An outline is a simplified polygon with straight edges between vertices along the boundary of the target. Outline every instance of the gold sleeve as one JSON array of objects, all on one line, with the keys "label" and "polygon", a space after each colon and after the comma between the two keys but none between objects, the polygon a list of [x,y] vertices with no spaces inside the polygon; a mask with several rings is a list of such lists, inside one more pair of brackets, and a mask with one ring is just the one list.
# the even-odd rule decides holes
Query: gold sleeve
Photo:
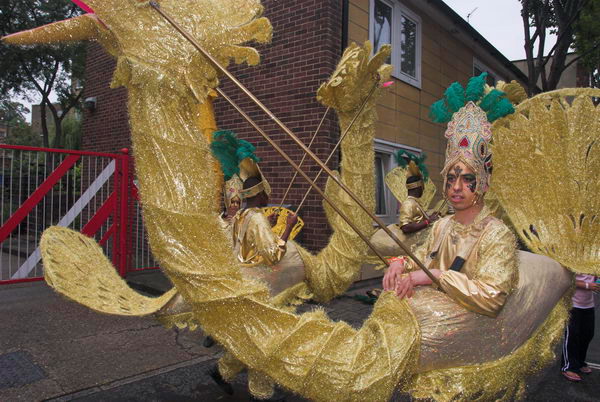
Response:
[{"label": "gold sleeve", "polygon": [[[437,226],[440,221],[438,219],[433,225],[433,226],[427,235],[427,238],[424,244],[417,248],[413,253],[421,262],[425,264],[426,257],[431,251],[433,244],[434,233],[436,233],[440,230],[436,230],[440,227]],[[410,272],[420,270],[417,264],[410,258],[408,258],[405,268],[405,272]]]},{"label": "gold sleeve", "polygon": [[496,317],[501,310],[508,296],[517,284],[518,278],[518,265],[516,253],[516,245],[514,236],[506,226],[500,222],[491,227],[483,236],[477,250],[477,261],[475,271],[471,278],[465,273],[450,271],[443,272],[440,278],[441,288],[457,302],[467,309],[474,312],[492,317]]},{"label": "gold sleeve", "polygon": [[419,222],[423,221],[423,215],[418,205],[416,200],[412,198],[407,198],[401,205],[399,212],[399,226],[401,227],[407,224]]},{"label": "gold sleeve", "polygon": [[275,265],[282,259],[286,251],[286,242],[273,233],[270,225],[266,217],[261,213],[255,213],[250,218],[244,241],[246,244],[244,248],[249,249],[254,249],[261,262],[267,265]]}]

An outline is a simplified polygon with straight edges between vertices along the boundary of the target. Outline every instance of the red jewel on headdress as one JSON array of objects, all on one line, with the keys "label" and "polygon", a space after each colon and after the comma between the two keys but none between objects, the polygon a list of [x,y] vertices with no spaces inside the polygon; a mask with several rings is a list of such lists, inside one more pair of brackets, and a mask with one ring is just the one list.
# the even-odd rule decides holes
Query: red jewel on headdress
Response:
[{"label": "red jewel on headdress", "polygon": [[469,147],[470,143],[469,144],[469,140],[466,136],[462,138],[459,144],[459,147],[464,148],[465,148]]}]

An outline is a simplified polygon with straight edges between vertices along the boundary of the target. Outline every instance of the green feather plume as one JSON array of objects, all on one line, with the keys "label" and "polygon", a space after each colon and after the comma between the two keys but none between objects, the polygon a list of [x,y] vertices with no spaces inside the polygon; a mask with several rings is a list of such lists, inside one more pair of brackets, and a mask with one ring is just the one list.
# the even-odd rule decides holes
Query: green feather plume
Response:
[{"label": "green feather plume", "polygon": [[404,150],[398,150],[394,156],[397,164],[402,168],[406,168],[410,162],[410,161],[414,161],[417,166],[421,172],[423,177],[424,181],[428,180],[429,174],[427,167],[424,163],[426,159],[426,154],[422,153],[421,155],[417,155],[408,151]]},{"label": "green feather plume", "polygon": [[239,174],[240,170],[239,165],[242,160],[246,158],[250,158],[258,163],[259,159],[254,153],[255,147],[247,141],[237,138],[236,134],[232,131],[226,130],[222,130],[213,132],[213,140],[210,145],[211,151],[220,163],[225,180],[229,180],[235,174]]},{"label": "green feather plume", "polygon": [[451,121],[453,114],[462,108],[467,102],[471,101],[475,103],[479,102],[479,107],[487,113],[487,118],[491,122],[514,112],[514,107],[502,91],[494,89],[484,96],[487,74],[485,72],[476,77],[472,77],[467,84],[466,90],[457,82],[450,85],[444,94],[444,98],[435,102],[431,105],[429,115],[432,120],[437,123],[447,123]]},{"label": "green feather plume", "polygon": [[496,89],[494,89],[491,91],[484,97],[479,105],[485,112],[487,112],[491,111],[504,94],[505,93],[501,91]]},{"label": "green feather plume", "polygon": [[466,87],[465,93],[466,101],[470,101],[477,102],[483,97],[486,83],[487,72],[483,72],[481,75],[473,77],[470,79]]},{"label": "green feather plume", "polygon": [[442,99],[437,101],[431,105],[429,115],[433,122],[438,123],[448,123],[452,118],[452,113],[449,112],[445,105],[444,99]]},{"label": "green feather plume", "polygon": [[514,106],[507,98],[503,97],[498,101],[492,109],[487,114],[488,119],[491,123],[498,119],[515,112]]},{"label": "green feather plume", "polygon": [[446,99],[447,109],[453,113],[457,112],[461,108],[466,104],[465,95],[465,91],[461,84],[457,82],[454,82],[447,88],[444,94]]}]

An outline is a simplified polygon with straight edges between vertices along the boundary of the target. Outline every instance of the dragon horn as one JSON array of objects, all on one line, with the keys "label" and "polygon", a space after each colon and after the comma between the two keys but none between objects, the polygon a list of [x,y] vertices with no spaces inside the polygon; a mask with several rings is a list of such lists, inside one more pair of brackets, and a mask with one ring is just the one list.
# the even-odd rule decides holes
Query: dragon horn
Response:
[{"label": "dragon horn", "polygon": [[11,45],[31,45],[51,43],[88,40],[97,38],[99,33],[99,28],[103,23],[93,14],[85,14],[76,17],[49,24],[36,28],[8,35],[1,38],[3,43]]}]

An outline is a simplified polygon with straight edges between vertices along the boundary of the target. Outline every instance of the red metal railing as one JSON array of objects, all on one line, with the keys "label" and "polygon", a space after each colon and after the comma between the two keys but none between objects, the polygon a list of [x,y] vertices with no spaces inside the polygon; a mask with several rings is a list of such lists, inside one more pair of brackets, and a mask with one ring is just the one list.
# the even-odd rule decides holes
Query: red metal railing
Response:
[{"label": "red metal railing", "polygon": [[130,174],[130,159],[127,148],[118,154],[52,149],[20,146],[0,145],[0,169],[1,173],[0,208],[2,215],[2,225],[0,229],[0,284],[42,280],[43,275],[38,244],[43,230],[52,225],[69,227],[97,240],[122,276],[128,272],[157,267],[147,247],[145,232],[138,204],[137,191]]}]

